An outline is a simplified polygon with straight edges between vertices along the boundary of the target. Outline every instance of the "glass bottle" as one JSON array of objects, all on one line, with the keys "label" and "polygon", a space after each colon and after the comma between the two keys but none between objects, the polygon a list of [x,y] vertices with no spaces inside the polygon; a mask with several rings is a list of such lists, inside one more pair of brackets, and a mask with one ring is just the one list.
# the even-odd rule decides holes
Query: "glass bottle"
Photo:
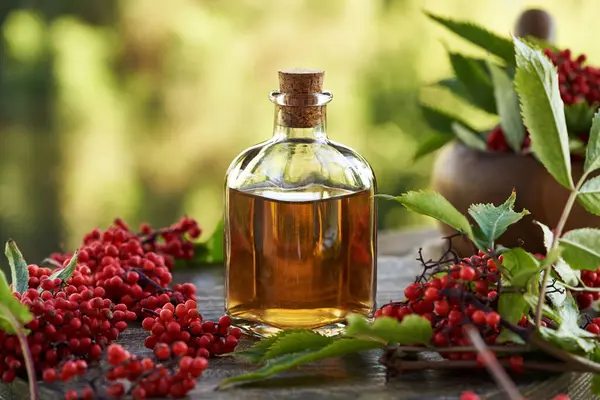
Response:
[{"label": "glass bottle", "polygon": [[332,93],[322,90],[324,71],[311,69],[279,70],[280,90],[271,92],[270,99],[275,105],[275,120],[272,138],[241,153],[232,163],[226,175],[224,224],[226,313],[231,316],[236,325],[257,336],[267,336],[283,329],[302,328],[315,330],[328,335],[339,333],[347,313],[356,313],[371,317],[375,307],[376,275],[376,207],[374,199],[376,184],[373,171],[365,159],[350,148],[329,140],[326,131],[326,106],[332,99]]}]

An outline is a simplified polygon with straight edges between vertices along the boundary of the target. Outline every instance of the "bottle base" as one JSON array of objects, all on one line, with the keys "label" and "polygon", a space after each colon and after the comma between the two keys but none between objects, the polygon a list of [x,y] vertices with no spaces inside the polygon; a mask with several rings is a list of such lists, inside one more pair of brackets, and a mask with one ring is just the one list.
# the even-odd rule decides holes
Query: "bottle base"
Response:
[{"label": "bottle base", "polygon": [[[234,317],[232,315],[232,324],[242,330],[247,335],[259,338],[263,338],[272,336],[286,329],[279,328],[255,321],[252,321]],[[339,336],[344,330],[347,325],[343,322],[337,322],[324,326],[310,329],[311,330],[324,336],[332,337]]]}]

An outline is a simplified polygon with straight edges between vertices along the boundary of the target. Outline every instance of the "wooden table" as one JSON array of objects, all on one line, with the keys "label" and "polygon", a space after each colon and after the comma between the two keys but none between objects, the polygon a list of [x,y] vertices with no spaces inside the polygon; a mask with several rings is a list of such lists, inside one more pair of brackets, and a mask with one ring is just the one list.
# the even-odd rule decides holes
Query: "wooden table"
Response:
[{"label": "wooden table", "polygon": [[[189,398],[218,400],[233,399],[330,399],[458,399],[463,390],[474,390],[484,399],[501,399],[506,398],[485,372],[461,371],[434,371],[407,373],[386,382],[385,368],[378,363],[379,351],[371,351],[363,354],[331,359],[297,368],[262,382],[215,391],[215,387],[222,379],[252,370],[254,366],[226,357],[211,360],[210,366]],[[439,247],[439,233],[433,229],[381,234],[379,238],[378,281],[378,304],[400,299],[407,283],[413,280],[419,268],[414,256],[418,247],[424,247],[425,255],[436,253]],[[515,378],[523,395],[530,400],[551,400],[557,393],[568,393],[573,400],[596,399],[589,392],[590,374],[567,373],[551,375],[529,374]],[[203,267],[191,272],[175,273],[176,282],[191,282],[196,284],[199,308],[205,318],[215,319],[223,314],[223,270],[218,267]],[[142,344],[147,334],[139,327],[130,327],[123,334],[119,341],[135,354],[149,353]],[[0,383],[0,398],[10,400],[29,399],[27,386],[24,381],[18,380],[9,385]],[[40,388],[42,400],[62,399],[65,386],[41,384]],[[247,338],[241,341],[240,346],[248,346],[254,341]]]}]

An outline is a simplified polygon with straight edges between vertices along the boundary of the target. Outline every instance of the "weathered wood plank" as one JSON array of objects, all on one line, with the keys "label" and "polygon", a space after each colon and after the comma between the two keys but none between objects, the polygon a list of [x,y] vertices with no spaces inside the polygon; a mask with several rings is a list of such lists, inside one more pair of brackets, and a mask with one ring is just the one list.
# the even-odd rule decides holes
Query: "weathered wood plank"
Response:
[{"label": "weathered wood plank", "polygon": [[[433,371],[408,373],[386,382],[386,370],[378,363],[379,351],[372,351],[364,354],[332,359],[323,362],[303,366],[263,382],[216,391],[215,387],[222,379],[249,371],[256,368],[249,364],[226,357],[211,360],[210,367],[199,381],[197,387],[190,395],[191,399],[227,400],[232,399],[279,399],[300,400],[321,398],[332,399],[358,398],[363,399],[457,399],[463,390],[475,390],[486,399],[501,399],[505,398],[485,372],[463,371]],[[558,393],[568,393],[572,399],[585,400],[597,398],[589,394],[590,374],[570,374],[558,375],[529,374],[515,378],[524,396],[531,400],[549,400]],[[401,298],[404,286],[413,279],[420,269],[413,253],[403,257],[380,255],[378,263],[378,300],[380,304]],[[198,270],[178,273],[174,276],[177,282],[192,282],[197,285],[198,305],[205,318],[214,319],[223,314],[223,270],[218,267],[206,267]],[[140,327],[132,327],[124,332],[119,342],[126,345],[133,353],[141,355],[149,352],[143,345],[146,334]],[[24,400],[29,398],[26,383],[18,380],[10,385],[0,384],[0,398],[10,400]],[[41,384],[41,400],[61,399],[66,386]],[[388,245],[379,247],[382,254],[398,251],[402,246],[393,247],[392,235],[386,237]],[[245,337],[240,346],[248,346],[254,341]],[[403,234],[396,234],[397,242],[403,242]],[[430,230],[429,238],[435,239]],[[435,251],[435,246],[428,250]]]}]

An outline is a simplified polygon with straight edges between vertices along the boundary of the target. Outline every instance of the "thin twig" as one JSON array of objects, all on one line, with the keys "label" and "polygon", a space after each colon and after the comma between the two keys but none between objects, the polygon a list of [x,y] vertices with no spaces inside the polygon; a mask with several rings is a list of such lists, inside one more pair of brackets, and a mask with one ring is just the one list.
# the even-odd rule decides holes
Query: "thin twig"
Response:
[{"label": "thin twig", "polygon": [[10,310],[4,305],[0,304],[0,309],[11,324],[20,343],[21,348],[26,370],[28,377],[30,396],[30,400],[38,400],[37,381],[33,360],[25,331],[23,330],[22,325],[14,316]]},{"label": "thin twig", "polygon": [[[396,349],[403,352],[433,352],[442,353],[461,352],[461,353],[476,352],[480,351],[476,347],[470,346],[461,346],[439,347],[430,348],[415,346],[398,346]],[[504,353],[522,353],[534,351],[535,349],[529,346],[511,345],[505,346],[488,346],[489,351]]]},{"label": "thin twig", "polygon": [[583,357],[570,353],[555,346],[534,334],[530,338],[529,342],[543,351],[569,364],[570,368],[583,368],[585,371],[600,374],[600,364]]},{"label": "thin twig", "polygon": [[509,399],[514,400],[521,400],[522,398],[516,386],[503,367],[499,364],[495,355],[487,347],[476,328],[470,324],[463,327],[463,328],[473,345],[479,350],[479,354],[482,358],[485,366],[498,386],[502,388],[506,393]]},{"label": "thin twig", "polygon": [[[584,172],[582,176],[575,187],[571,192],[556,227],[552,242],[548,252],[557,248],[559,240],[565,227],[568,218],[577,197],[580,188],[586,180],[588,173]],[[545,303],[546,292],[552,264],[548,264],[543,270],[542,281],[536,309],[536,316],[535,323],[536,327],[540,326],[542,319],[543,312],[542,312],[544,301]]]}]

